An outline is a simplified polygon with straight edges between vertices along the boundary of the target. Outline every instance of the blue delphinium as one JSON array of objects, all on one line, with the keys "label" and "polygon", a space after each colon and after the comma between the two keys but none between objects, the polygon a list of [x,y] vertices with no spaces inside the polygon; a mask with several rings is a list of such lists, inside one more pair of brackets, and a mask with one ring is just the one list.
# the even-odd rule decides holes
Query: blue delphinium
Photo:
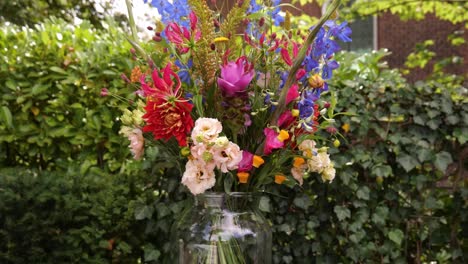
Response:
[{"label": "blue delphinium", "polygon": [[[167,0],[151,0],[150,4],[158,10],[158,12],[161,16],[161,20],[165,25],[169,22],[175,22],[182,26],[187,27],[189,24],[188,17],[191,11],[187,0],[174,0],[172,3]],[[145,4],[150,0],[144,0]]]},{"label": "blue delphinium", "polygon": [[181,63],[180,60],[176,60],[175,63],[176,66],[179,67],[178,75],[182,82],[183,82],[189,85],[191,84],[191,79],[189,71],[193,64],[192,60],[191,59],[185,64]]}]

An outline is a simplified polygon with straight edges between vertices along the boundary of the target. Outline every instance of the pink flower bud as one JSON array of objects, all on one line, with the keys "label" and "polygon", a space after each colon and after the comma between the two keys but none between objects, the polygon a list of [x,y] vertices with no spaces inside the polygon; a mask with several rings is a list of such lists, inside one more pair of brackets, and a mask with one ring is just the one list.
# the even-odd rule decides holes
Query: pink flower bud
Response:
[{"label": "pink flower bud", "polygon": [[107,88],[102,88],[101,91],[100,95],[104,97],[104,96],[108,96],[109,92]]},{"label": "pink flower bud", "polygon": [[327,126],[326,131],[331,134],[335,134],[337,131],[337,129],[335,127],[331,126],[329,127],[328,128]]}]

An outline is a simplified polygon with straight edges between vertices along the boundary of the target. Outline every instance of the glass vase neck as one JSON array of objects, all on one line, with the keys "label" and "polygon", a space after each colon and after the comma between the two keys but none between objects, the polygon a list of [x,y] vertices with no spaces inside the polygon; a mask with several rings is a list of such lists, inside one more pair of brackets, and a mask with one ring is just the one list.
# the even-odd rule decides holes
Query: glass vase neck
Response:
[{"label": "glass vase neck", "polygon": [[244,210],[254,205],[254,194],[247,192],[234,192],[228,193],[210,192],[205,193],[196,196],[196,200],[198,205],[210,209],[221,209],[219,210],[227,209],[233,211]]}]

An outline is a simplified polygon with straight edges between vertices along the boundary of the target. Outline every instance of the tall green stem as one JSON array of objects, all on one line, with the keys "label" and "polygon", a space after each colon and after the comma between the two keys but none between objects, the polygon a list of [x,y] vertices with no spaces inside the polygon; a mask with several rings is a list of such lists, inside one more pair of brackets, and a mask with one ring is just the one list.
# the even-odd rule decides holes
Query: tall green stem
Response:
[{"label": "tall green stem", "polygon": [[132,35],[132,39],[135,43],[137,40],[137,31],[135,22],[132,9],[132,0],[126,0],[127,11],[128,13],[129,23]]},{"label": "tall green stem", "polygon": [[304,44],[299,51],[298,55],[294,61],[284,86],[282,90],[279,98],[278,105],[271,117],[270,122],[271,126],[276,126],[278,121],[279,116],[286,110],[286,99],[288,92],[290,88],[296,80],[296,74],[300,67],[306,55],[308,49],[310,45],[311,45],[320,29],[323,25],[330,17],[335,11],[341,3],[341,0],[334,0],[329,6],[327,11],[320,19],[318,23],[314,28],[309,34]]}]

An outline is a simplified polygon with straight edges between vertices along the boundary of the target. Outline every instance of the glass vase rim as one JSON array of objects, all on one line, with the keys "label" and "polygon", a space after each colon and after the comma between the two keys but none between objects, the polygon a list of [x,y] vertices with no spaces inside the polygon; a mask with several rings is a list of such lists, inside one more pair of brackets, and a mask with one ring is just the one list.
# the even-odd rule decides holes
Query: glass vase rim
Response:
[{"label": "glass vase rim", "polygon": [[233,198],[240,197],[247,197],[247,198],[255,196],[255,193],[253,192],[228,192],[230,193],[224,192],[206,192],[198,195],[197,196],[210,198],[225,197],[225,196],[230,197],[235,197]]}]

